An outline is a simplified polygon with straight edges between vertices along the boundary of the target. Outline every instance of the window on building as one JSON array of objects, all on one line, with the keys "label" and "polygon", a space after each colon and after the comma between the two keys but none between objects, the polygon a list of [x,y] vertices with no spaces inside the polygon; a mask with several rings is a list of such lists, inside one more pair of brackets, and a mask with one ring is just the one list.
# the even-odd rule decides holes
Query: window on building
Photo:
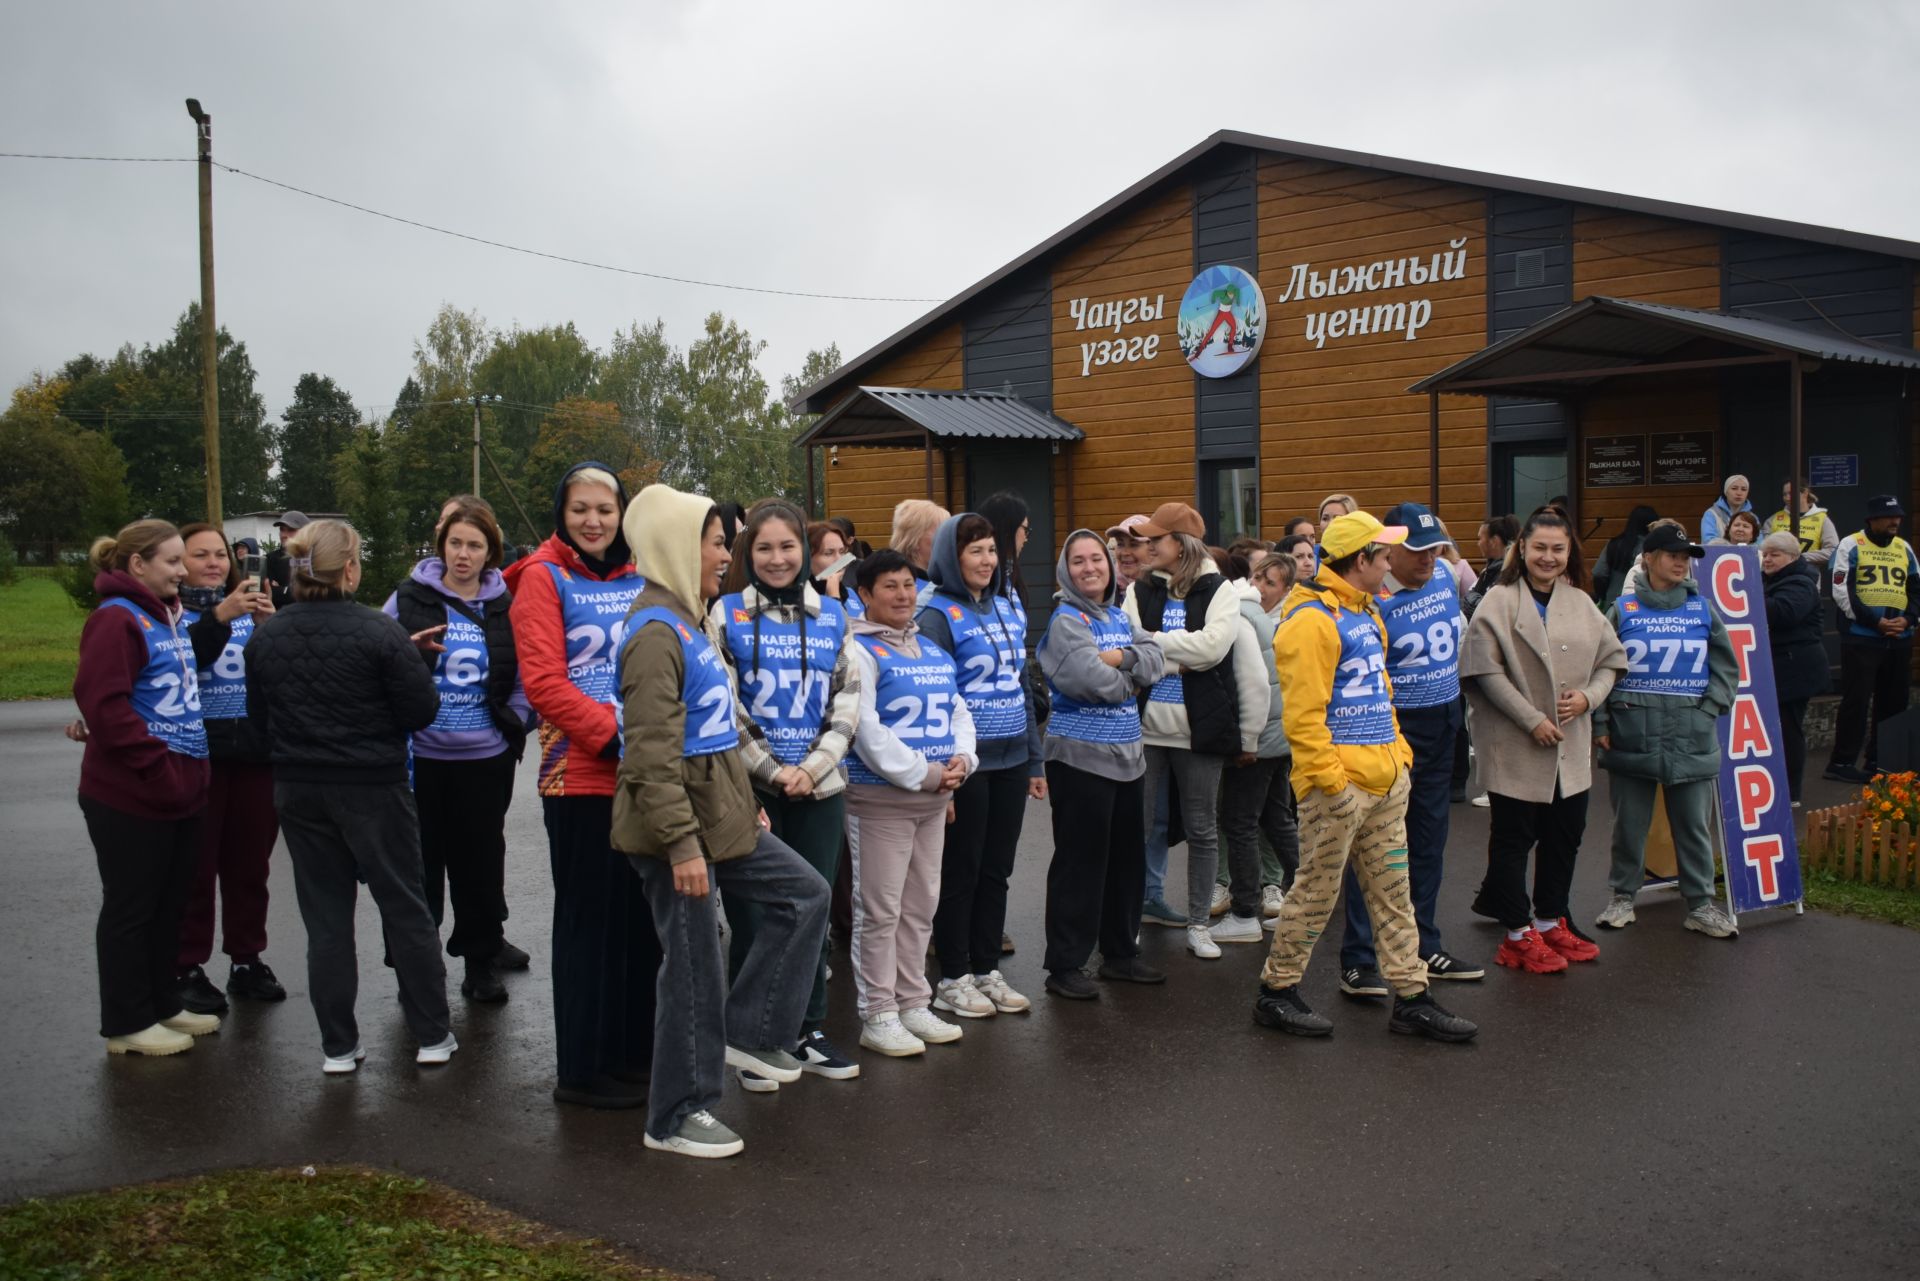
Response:
[{"label": "window on building", "polygon": [[1522,518],[1553,498],[1570,493],[1568,456],[1565,444],[1555,441],[1496,446],[1494,497],[1496,513],[1514,513]]},{"label": "window on building", "polygon": [[1218,545],[1225,546],[1242,537],[1259,537],[1259,476],[1257,459],[1208,461],[1202,468],[1202,514],[1212,539]]}]

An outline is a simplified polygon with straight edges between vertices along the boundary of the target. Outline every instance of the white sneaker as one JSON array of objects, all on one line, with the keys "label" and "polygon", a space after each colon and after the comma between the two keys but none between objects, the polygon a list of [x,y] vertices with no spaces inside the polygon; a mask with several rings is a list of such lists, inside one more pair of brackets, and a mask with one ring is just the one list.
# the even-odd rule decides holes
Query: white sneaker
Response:
[{"label": "white sneaker", "polygon": [[189,1050],[194,1046],[192,1036],[157,1023],[143,1030],[122,1036],[108,1038],[106,1046],[108,1054],[136,1054],[150,1056],[167,1056]]},{"label": "white sneaker", "polygon": [[982,1018],[996,1014],[996,1004],[977,988],[975,979],[969,975],[956,979],[941,979],[937,985],[934,1006],[941,1010],[965,1018]]},{"label": "white sneaker", "polygon": [[1189,926],[1186,931],[1186,948],[1200,959],[1219,959],[1221,952],[1207,928]]},{"label": "white sneaker", "polygon": [[453,1054],[459,1047],[453,1035],[449,1033],[443,1041],[435,1045],[420,1047],[416,1055],[416,1063],[423,1065],[443,1065],[449,1062]]},{"label": "white sneaker", "polygon": [[986,974],[972,976],[972,982],[977,992],[984,997],[1001,1013],[1028,1011],[1032,1005],[1030,999],[1010,987],[1006,982],[1000,971],[996,969]]},{"label": "white sneaker", "polygon": [[1219,917],[1231,909],[1231,893],[1229,887],[1216,883],[1214,887],[1210,907],[1210,916]]},{"label": "white sneaker", "polygon": [[1261,916],[1268,919],[1275,918],[1280,914],[1285,900],[1283,890],[1277,885],[1264,885],[1261,892]]},{"label": "white sneaker", "polygon": [[889,1011],[868,1017],[864,1022],[860,1038],[861,1046],[891,1057],[905,1057],[924,1054],[926,1047],[924,1042],[905,1028],[898,1013]]},{"label": "white sneaker", "polygon": [[1472,798],[1471,805],[1480,808],[1490,808],[1490,798],[1488,794],[1484,793]]},{"label": "white sneaker", "polygon": [[737,1069],[736,1073],[739,1083],[744,1091],[756,1093],[772,1093],[780,1091],[780,1083],[754,1071],[745,1069]]},{"label": "white sneaker", "polygon": [[358,1066],[367,1057],[364,1048],[356,1047],[349,1055],[340,1057],[328,1056],[323,1057],[322,1071],[326,1074],[333,1075],[349,1074],[357,1071]]},{"label": "white sneaker", "polygon": [[900,1011],[900,1020],[905,1030],[928,1044],[946,1043],[960,1040],[963,1034],[961,1027],[938,1018],[929,1008],[923,1006]]},{"label": "white sneaker", "polygon": [[215,1015],[199,1013],[183,1009],[179,1013],[166,1019],[161,1020],[160,1025],[174,1031],[196,1037],[218,1032],[221,1026],[221,1019]]},{"label": "white sneaker", "polygon": [[1229,915],[1216,922],[1207,933],[1215,943],[1239,943],[1260,942],[1263,938],[1260,918]]}]

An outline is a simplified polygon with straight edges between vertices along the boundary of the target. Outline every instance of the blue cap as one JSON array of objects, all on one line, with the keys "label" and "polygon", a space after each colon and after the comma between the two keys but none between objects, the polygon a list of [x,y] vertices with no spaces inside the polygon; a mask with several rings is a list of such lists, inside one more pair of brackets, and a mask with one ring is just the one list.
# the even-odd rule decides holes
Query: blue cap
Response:
[{"label": "blue cap", "polygon": [[1906,513],[1896,497],[1892,495],[1880,495],[1869,498],[1866,505],[1866,518],[1871,519],[1890,516],[1904,516]]},{"label": "blue cap", "polygon": [[1403,546],[1412,551],[1422,551],[1452,543],[1438,518],[1424,505],[1405,501],[1386,513],[1385,524],[1389,526],[1404,526],[1409,532]]}]

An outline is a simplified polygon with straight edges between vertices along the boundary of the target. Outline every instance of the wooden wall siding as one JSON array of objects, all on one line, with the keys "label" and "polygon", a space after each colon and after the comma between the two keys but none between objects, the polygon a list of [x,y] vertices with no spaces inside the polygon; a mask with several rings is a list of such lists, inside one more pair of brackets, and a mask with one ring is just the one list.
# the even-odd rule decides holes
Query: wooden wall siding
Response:
[{"label": "wooden wall siding", "polygon": [[[1428,501],[1428,400],[1406,393],[1406,386],[1480,349],[1486,342],[1485,192],[1306,160],[1264,158],[1260,169],[1260,279],[1269,299],[1269,333],[1261,353],[1262,527],[1278,531],[1290,517],[1313,514],[1325,493],[1349,491],[1377,515],[1399,500]],[[1486,403],[1478,397],[1442,397],[1441,516],[1457,537],[1469,540],[1486,511]],[[1465,275],[1462,279],[1320,299],[1272,301],[1286,287],[1293,263],[1307,263],[1320,270],[1415,255],[1424,263],[1462,236],[1468,240]],[[1411,301],[1430,298],[1433,317],[1412,342],[1399,333],[1334,339],[1318,350],[1304,336],[1305,316],[1325,308]]]},{"label": "wooden wall siding", "polygon": [[[1190,187],[1174,188],[1055,259],[1052,275],[1054,413],[1086,432],[1086,441],[1071,447],[1074,490],[1070,504],[1066,491],[1068,468],[1064,462],[1055,469],[1056,542],[1063,541],[1072,523],[1098,529],[1167,501],[1195,501],[1194,379],[1177,343],[1176,313],[1185,288],[1192,278],[1193,230]],[[1163,319],[1125,326],[1121,332],[1077,330],[1069,308],[1073,299],[1085,297],[1094,303],[1165,295]],[[1083,377],[1081,343],[1151,334],[1161,337],[1155,358],[1097,367]]]},{"label": "wooden wall siding", "polygon": [[[1584,487],[1584,439],[1591,437],[1705,429],[1718,433],[1721,420],[1720,391],[1714,380],[1669,375],[1622,380],[1609,387],[1605,394],[1583,404],[1578,413],[1579,435],[1570,456],[1573,477],[1583,486],[1578,496],[1579,532],[1584,536],[1599,521],[1600,529],[1582,542],[1590,568],[1607,539],[1621,532],[1630,509],[1643,503],[1653,507],[1660,516],[1681,519],[1691,536],[1698,538],[1700,516],[1720,494],[1718,479],[1696,486]],[[1716,455],[1716,469],[1726,471],[1724,443]]]},{"label": "wooden wall siding", "polygon": [[[884,546],[890,533],[891,511],[902,498],[925,497],[925,460],[922,450],[882,449],[841,447],[838,464],[824,467],[825,511],[829,514],[853,519],[859,536],[876,547]],[[866,385],[961,389],[963,376],[961,327],[957,324],[941,331],[920,346],[908,349],[876,369],[864,379]],[[934,462],[936,501],[944,501],[946,470],[943,454],[936,448]]]},{"label": "wooden wall siding", "polygon": [[1596,295],[1627,298],[1670,305],[1715,309],[1720,308],[1720,233],[1716,228],[1678,223],[1604,209],[1582,207],[1575,210],[1574,227],[1573,299]]}]

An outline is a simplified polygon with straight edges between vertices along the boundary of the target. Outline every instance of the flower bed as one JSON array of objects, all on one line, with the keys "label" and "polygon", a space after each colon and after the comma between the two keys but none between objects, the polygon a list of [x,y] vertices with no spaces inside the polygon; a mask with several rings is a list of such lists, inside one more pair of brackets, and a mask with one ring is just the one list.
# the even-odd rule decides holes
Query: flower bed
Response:
[{"label": "flower bed", "polygon": [[1842,879],[1902,888],[1920,885],[1920,794],[1920,776],[1908,772],[1877,776],[1861,790],[1860,800],[1847,805],[1808,812],[1799,844],[1804,866],[1830,873]]}]

